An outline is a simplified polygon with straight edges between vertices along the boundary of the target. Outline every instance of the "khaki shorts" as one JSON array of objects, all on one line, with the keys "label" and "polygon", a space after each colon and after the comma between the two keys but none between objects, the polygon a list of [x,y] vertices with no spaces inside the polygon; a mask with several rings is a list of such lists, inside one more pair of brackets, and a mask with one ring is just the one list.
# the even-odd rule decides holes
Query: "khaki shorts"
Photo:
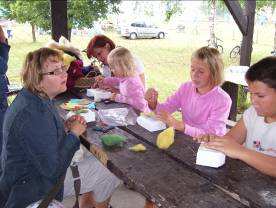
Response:
[{"label": "khaki shorts", "polygon": [[[109,198],[117,187],[120,185],[121,181],[113,174],[96,158],[91,154],[85,157],[82,161],[75,163],[78,167],[79,172],[81,181],[81,187],[80,194],[89,192],[93,192],[94,200],[99,203],[103,202]],[[64,198],[75,195],[74,185],[74,181],[70,167],[68,167],[64,183]]]}]

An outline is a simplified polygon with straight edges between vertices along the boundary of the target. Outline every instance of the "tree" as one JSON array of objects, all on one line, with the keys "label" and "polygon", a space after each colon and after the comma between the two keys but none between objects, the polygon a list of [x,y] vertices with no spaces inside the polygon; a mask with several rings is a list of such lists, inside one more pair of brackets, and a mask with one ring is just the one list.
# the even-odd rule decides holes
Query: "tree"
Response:
[{"label": "tree", "polygon": [[[210,33],[210,41],[212,46],[215,46],[215,28],[214,30],[215,22],[216,10],[218,9],[222,11],[226,11],[226,7],[223,1],[217,0],[208,0],[208,5],[210,9],[209,23]],[[271,12],[273,13],[275,12],[276,4],[276,2],[275,1],[267,0],[263,0],[261,1],[256,1],[256,10],[259,11],[264,8],[267,7],[271,7],[273,11]],[[276,21],[274,22],[275,26],[274,43],[274,49],[276,52]],[[245,3],[246,0],[239,0],[239,2],[242,8],[244,7]]]},{"label": "tree", "polygon": [[[51,27],[50,0],[44,0],[41,1],[33,0],[24,1],[20,0],[10,0],[8,1],[0,1],[0,13],[2,13],[2,17],[9,19],[13,19],[21,23],[30,23],[32,27],[33,41],[36,42],[35,33],[35,26],[41,28],[48,31]],[[100,0],[102,1],[94,0],[74,0],[72,1],[68,1],[68,18],[69,38],[72,27],[73,28],[93,27],[93,23],[98,20],[105,18],[108,13],[113,13],[119,11],[117,5],[121,0]]]},{"label": "tree", "polygon": [[119,11],[118,5],[120,2],[120,0],[70,0],[72,1],[68,1],[68,27],[70,31],[73,28],[78,28],[78,29],[86,27],[93,27],[93,23],[98,20],[106,18],[107,14],[110,13],[118,13]]},{"label": "tree", "polygon": [[216,11],[216,0],[210,0],[210,10],[209,21],[210,35],[210,39],[209,37],[210,41],[209,44],[212,46],[216,47],[216,44],[214,28],[215,23]]},{"label": "tree", "polygon": [[[267,0],[263,0],[261,1],[257,1],[256,7],[257,11],[259,11],[264,8],[266,7],[270,7],[272,10],[272,14],[274,14],[273,16],[275,17],[275,15],[274,13],[276,12],[275,8],[276,10],[276,3],[275,1]],[[275,54],[276,50],[276,18],[274,21],[275,32],[274,33],[274,45],[273,50]]]},{"label": "tree", "polygon": [[32,36],[34,43],[36,40],[35,31],[35,27],[38,26],[44,29],[49,28],[50,26],[50,15],[49,10],[50,12],[50,6],[48,2],[49,1],[34,1],[36,0],[28,1],[19,1],[14,0],[10,1],[1,1],[0,4],[1,7],[0,10],[2,12],[2,16],[9,19],[13,19],[20,23],[30,23],[30,24],[32,28]]},{"label": "tree", "polygon": [[181,9],[178,1],[167,1],[166,4],[166,8],[165,17],[166,15],[165,21],[168,22],[169,22],[173,15],[177,14],[178,13],[182,12],[182,10]]}]

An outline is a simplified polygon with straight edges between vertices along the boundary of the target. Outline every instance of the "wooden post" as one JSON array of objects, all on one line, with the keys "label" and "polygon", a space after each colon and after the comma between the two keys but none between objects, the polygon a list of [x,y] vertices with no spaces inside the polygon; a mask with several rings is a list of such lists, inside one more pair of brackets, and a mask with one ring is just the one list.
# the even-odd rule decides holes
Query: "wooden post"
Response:
[{"label": "wooden post", "polygon": [[246,2],[245,9],[245,15],[247,19],[247,25],[246,32],[247,33],[243,34],[243,38],[241,48],[240,65],[249,66],[250,66],[252,49],[253,38],[254,28],[254,21],[255,15],[256,1],[247,0]]},{"label": "wooden post", "polygon": [[63,36],[68,39],[68,35],[67,18],[67,0],[51,0],[51,8],[52,26],[52,36],[53,40],[58,41],[61,36]]},{"label": "wooden post", "polygon": [[[256,6],[256,0],[247,0],[245,9],[244,13],[238,1],[226,0],[224,0],[225,3],[228,9],[232,15],[241,32],[243,35],[242,43],[241,48],[240,65],[250,66],[252,47],[254,27],[255,10]],[[229,94],[232,100],[232,104],[229,117],[230,120],[236,121],[237,110],[238,90],[238,85],[228,82],[224,84],[223,84],[222,88]]]}]

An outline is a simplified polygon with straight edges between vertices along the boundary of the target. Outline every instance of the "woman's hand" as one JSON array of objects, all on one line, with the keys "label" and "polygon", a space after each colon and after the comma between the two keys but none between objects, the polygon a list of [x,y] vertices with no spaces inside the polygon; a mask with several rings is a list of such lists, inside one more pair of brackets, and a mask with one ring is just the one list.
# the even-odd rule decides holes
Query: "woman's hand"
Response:
[{"label": "woman's hand", "polygon": [[74,115],[72,116],[68,119],[65,121],[65,125],[67,129],[78,136],[79,136],[85,132],[86,131],[86,127],[87,127],[85,119],[82,116],[78,115]]},{"label": "woman's hand", "polygon": [[155,110],[157,105],[158,97],[158,93],[154,88],[150,88],[146,91],[145,96],[145,100],[147,100],[149,108],[153,110]]},{"label": "woman's hand", "polygon": [[165,123],[170,127],[172,127],[177,130],[182,131],[184,131],[185,127],[185,125],[183,121],[176,120],[172,115],[165,111],[162,111],[158,112],[158,113],[156,117]]},{"label": "woman's hand", "polygon": [[215,137],[208,142],[204,144],[205,147],[223,152],[223,153],[232,158],[236,159],[240,159],[245,150],[245,147],[236,142],[235,140],[229,137]]}]

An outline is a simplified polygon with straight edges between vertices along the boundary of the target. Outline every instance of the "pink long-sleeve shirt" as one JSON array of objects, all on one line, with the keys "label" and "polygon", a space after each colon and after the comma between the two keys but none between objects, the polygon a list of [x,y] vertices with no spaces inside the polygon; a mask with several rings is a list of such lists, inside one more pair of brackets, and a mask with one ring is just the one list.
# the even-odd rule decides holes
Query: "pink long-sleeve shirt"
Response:
[{"label": "pink long-sleeve shirt", "polygon": [[158,104],[156,110],[159,111],[164,110],[167,112],[172,113],[180,109],[182,114],[182,119],[185,124],[185,128],[184,133],[193,137],[205,134],[211,134],[221,136],[226,133],[226,122],[228,118],[232,101],[229,95],[223,90],[218,86],[215,87],[210,91],[202,95],[196,92],[196,88],[192,82],[188,82],[181,85],[177,92],[176,92],[164,102],[166,103]]},{"label": "pink long-sleeve shirt", "polygon": [[141,80],[139,76],[132,76],[130,77],[119,78],[117,77],[108,77],[104,79],[103,83],[110,86],[115,87],[119,87],[119,91],[120,93],[116,95],[115,100],[117,102],[125,103],[130,105],[135,108],[143,112],[150,112],[150,108],[149,110],[148,104],[144,97],[145,91],[145,89]]}]

